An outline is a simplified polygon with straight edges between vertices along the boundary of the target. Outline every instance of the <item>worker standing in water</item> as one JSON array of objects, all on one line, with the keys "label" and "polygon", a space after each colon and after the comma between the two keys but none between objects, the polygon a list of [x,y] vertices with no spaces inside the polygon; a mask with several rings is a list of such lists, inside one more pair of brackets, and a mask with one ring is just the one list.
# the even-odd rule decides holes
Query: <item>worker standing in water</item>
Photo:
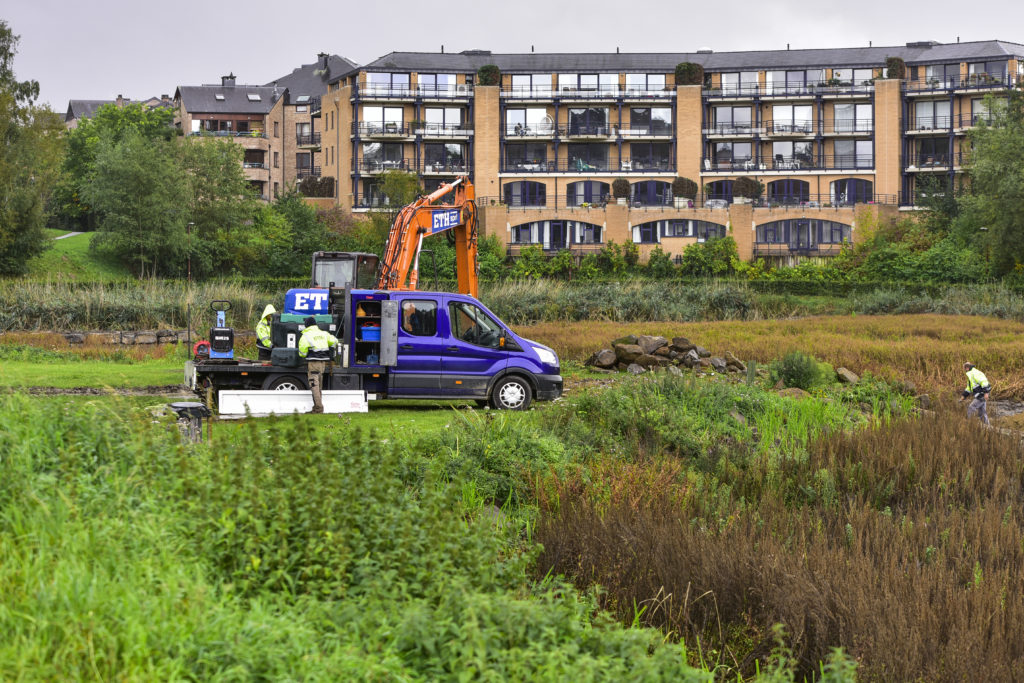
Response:
[{"label": "worker standing in water", "polygon": [[305,326],[298,344],[299,356],[307,359],[307,377],[314,404],[312,413],[323,413],[322,393],[322,374],[329,369],[332,356],[332,349],[337,347],[338,341],[336,337],[318,327],[316,320],[313,316],[307,316],[304,321]]},{"label": "worker standing in water", "polygon": [[271,333],[271,317],[277,312],[272,304],[268,304],[265,308],[261,318],[257,325],[255,330],[257,338],[258,360],[271,360],[271,355],[272,342]]},{"label": "worker standing in water", "polygon": [[987,414],[987,397],[991,389],[991,385],[986,376],[970,362],[964,362],[963,367],[967,377],[967,387],[962,391],[961,401],[969,397],[973,397],[967,411],[968,419],[977,414],[985,426],[990,424]]}]

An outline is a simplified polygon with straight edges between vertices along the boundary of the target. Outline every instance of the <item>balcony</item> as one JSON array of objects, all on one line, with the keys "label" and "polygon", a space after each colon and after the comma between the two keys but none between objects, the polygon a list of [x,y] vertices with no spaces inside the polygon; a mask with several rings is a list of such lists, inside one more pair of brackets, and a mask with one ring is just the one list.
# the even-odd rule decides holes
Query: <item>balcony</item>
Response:
[{"label": "balcony", "polygon": [[264,162],[250,161],[244,161],[243,164],[243,168],[248,169],[267,169],[268,167]]},{"label": "balcony", "polygon": [[365,138],[390,139],[403,139],[412,137],[413,133],[409,126],[398,122],[388,122],[384,123],[380,122],[361,121],[352,123],[352,134]]},{"label": "balcony", "polygon": [[614,138],[616,134],[616,130],[614,126],[606,125],[571,125],[558,128],[558,136],[568,139],[607,139]]},{"label": "balcony", "polygon": [[964,152],[955,152],[951,154],[947,152],[939,153],[928,153],[915,152],[905,157],[905,171],[938,171],[959,170],[964,160]]},{"label": "balcony", "polygon": [[861,98],[869,96],[874,90],[874,82],[864,82],[859,84],[828,81],[815,84],[746,84],[722,87],[704,88],[702,94],[705,98],[712,99],[789,98],[803,99],[820,96],[828,99],[849,98]]},{"label": "balcony", "polygon": [[599,253],[604,247],[604,243],[599,242],[593,243],[570,243],[564,242],[553,244],[549,243],[546,247],[543,243],[512,243],[507,246],[507,255],[513,258],[519,256],[524,249],[534,247],[541,247],[546,253],[553,254],[565,250],[569,251],[574,257],[581,258],[587,255]]},{"label": "balcony", "polygon": [[722,160],[716,161],[711,158],[703,158],[702,163],[702,174],[724,173],[722,174],[780,172],[790,173],[794,171],[809,172],[816,172],[836,170],[869,171],[874,169],[873,155],[841,154],[839,155],[825,155],[821,157],[789,157],[778,155],[773,158],[762,157],[758,159]]},{"label": "balcony", "polygon": [[470,172],[471,168],[469,164],[465,161],[429,162],[425,161],[422,166],[421,175],[464,175]]},{"label": "balcony", "polygon": [[837,256],[842,250],[843,244],[820,243],[816,244],[786,243],[759,243],[755,242],[753,246],[753,256],[783,256],[796,255],[819,256]]},{"label": "balcony", "polygon": [[299,148],[310,149],[319,149],[321,144],[321,132],[311,132],[313,133],[297,134],[296,139],[296,143]]},{"label": "balcony", "polygon": [[520,138],[539,139],[543,138],[548,139],[553,139],[558,132],[558,128],[551,122],[547,122],[524,126],[522,124],[506,125],[505,130],[505,139]]},{"label": "balcony", "polygon": [[922,134],[935,134],[935,132],[963,132],[982,123],[992,123],[992,114],[980,113],[978,114],[962,114],[958,116],[935,116],[931,117],[923,116],[915,117],[907,123],[907,128],[905,132],[909,135]]},{"label": "balcony", "polygon": [[319,178],[321,175],[321,166],[301,166],[296,168],[296,177],[300,179],[307,177],[315,177]]},{"label": "balcony", "polygon": [[708,128],[703,129],[703,134],[707,137],[717,138],[736,137],[751,137],[754,135],[760,135],[765,133],[765,127],[755,127],[749,123],[720,123]]},{"label": "balcony", "polygon": [[508,161],[502,166],[501,173],[512,174],[542,173],[621,174],[650,174],[675,173],[675,165],[670,161],[663,161],[647,159],[623,159],[617,162],[609,161],[592,161],[588,162],[578,159],[568,160],[559,160]]},{"label": "balcony", "polygon": [[473,130],[460,124],[451,124],[423,123],[414,127],[412,131],[415,134],[428,139],[467,139],[473,134]]},{"label": "balcony", "polygon": [[356,85],[353,90],[353,97],[365,100],[438,100],[449,101],[461,99],[468,99],[473,96],[473,86],[465,84],[456,84],[448,86],[402,86],[378,84]]},{"label": "balcony", "polygon": [[412,159],[391,159],[387,160],[369,159],[360,159],[354,163],[354,170],[362,173],[371,174],[375,174],[393,170],[410,171],[415,170],[415,161]]},{"label": "balcony", "polygon": [[873,120],[837,119],[839,120],[825,121],[822,127],[822,131],[824,135],[835,136],[853,136],[868,135],[874,132]]},{"label": "balcony", "polygon": [[502,98],[512,99],[522,101],[552,101],[556,95],[550,86],[538,86],[532,87],[528,86],[518,87],[503,87],[500,93]]},{"label": "balcony", "polygon": [[674,135],[674,130],[671,125],[663,124],[664,125],[649,126],[640,125],[634,126],[623,126],[618,128],[618,133],[622,138],[635,139],[671,139]]},{"label": "balcony", "polygon": [[317,118],[321,116],[322,106],[322,100],[321,96],[315,96],[310,99],[309,109],[311,118]]},{"label": "balcony", "polygon": [[767,121],[765,124],[765,131],[767,135],[778,137],[810,137],[814,136],[816,127],[813,121]]},{"label": "balcony", "polygon": [[189,133],[189,136],[227,137],[228,138],[244,138],[267,139],[266,133],[261,130],[246,131],[224,130],[217,131],[207,130],[194,131]]},{"label": "balcony", "polygon": [[997,89],[1008,89],[1020,84],[1012,74],[994,74],[980,73],[960,77],[956,77],[909,80],[904,83],[904,89],[907,95],[927,94],[942,91],[962,91],[969,92],[973,91],[982,92]]}]

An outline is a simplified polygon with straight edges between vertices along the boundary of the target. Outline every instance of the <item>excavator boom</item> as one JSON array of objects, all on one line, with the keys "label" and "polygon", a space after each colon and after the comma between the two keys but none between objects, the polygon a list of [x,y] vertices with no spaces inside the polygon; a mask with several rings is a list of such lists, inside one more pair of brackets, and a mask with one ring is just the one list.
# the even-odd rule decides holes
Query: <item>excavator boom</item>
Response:
[{"label": "excavator boom", "polygon": [[[451,183],[446,183],[429,195],[423,196],[401,209],[391,227],[385,248],[377,285],[380,289],[403,290],[415,290],[418,282],[418,261],[424,237],[450,230],[455,234],[456,268],[459,292],[476,297],[478,293],[477,256],[478,226],[474,187],[468,178],[462,177]],[[453,197],[449,204],[433,204],[451,193]]]}]

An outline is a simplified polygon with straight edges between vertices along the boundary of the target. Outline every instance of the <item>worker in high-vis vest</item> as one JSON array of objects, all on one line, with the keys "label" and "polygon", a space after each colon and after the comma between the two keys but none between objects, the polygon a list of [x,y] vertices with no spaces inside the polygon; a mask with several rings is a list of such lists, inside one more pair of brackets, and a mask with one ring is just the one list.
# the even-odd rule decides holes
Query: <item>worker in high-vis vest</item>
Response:
[{"label": "worker in high-vis vest", "polygon": [[257,347],[259,355],[259,360],[270,360],[270,354],[272,346],[271,329],[271,317],[277,312],[272,304],[268,304],[264,310],[262,316],[255,329],[257,340]]},{"label": "worker in high-vis vest", "polygon": [[961,401],[971,396],[973,398],[967,411],[968,418],[973,417],[976,413],[984,424],[990,424],[987,414],[987,397],[992,387],[987,377],[970,362],[964,362],[963,367],[967,377],[967,387],[962,391]]},{"label": "worker in high-vis vest", "polygon": [[299,356],[307,359],[307,377],[314,404],[312,413],[323,413],[322,392],[322,375],[329,368],[332,356],[332,350],[338,346],[338,339],[328,332],[321,330],[313,316],[307,316],[304,321],[304,328],[298,344]]}]

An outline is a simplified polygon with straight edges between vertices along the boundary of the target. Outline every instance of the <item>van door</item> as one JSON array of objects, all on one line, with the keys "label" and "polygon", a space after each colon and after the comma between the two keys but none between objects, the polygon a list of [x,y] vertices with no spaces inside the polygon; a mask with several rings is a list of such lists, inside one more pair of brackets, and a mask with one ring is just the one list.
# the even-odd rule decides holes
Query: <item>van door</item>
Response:
[{"label": "van door", "polygon": [[508,352],[499,346],[505,331],[503,326],[479,305],[460,298],[448,297],[446,310],[448,326],[442,359],[441,391],[446,396],[461,396],[484,398],[491,378],[506,367],[508,362]]},{"label": "van door", "polygon": [[442,355],[446,340],[447,326],[442,330],[438,323],[440,303],[440,297],[414,295],[401,298],[398,315],[397,362],[389,371],[389,396],[436,396],[440,394],[440,380],[442,373]]}]

